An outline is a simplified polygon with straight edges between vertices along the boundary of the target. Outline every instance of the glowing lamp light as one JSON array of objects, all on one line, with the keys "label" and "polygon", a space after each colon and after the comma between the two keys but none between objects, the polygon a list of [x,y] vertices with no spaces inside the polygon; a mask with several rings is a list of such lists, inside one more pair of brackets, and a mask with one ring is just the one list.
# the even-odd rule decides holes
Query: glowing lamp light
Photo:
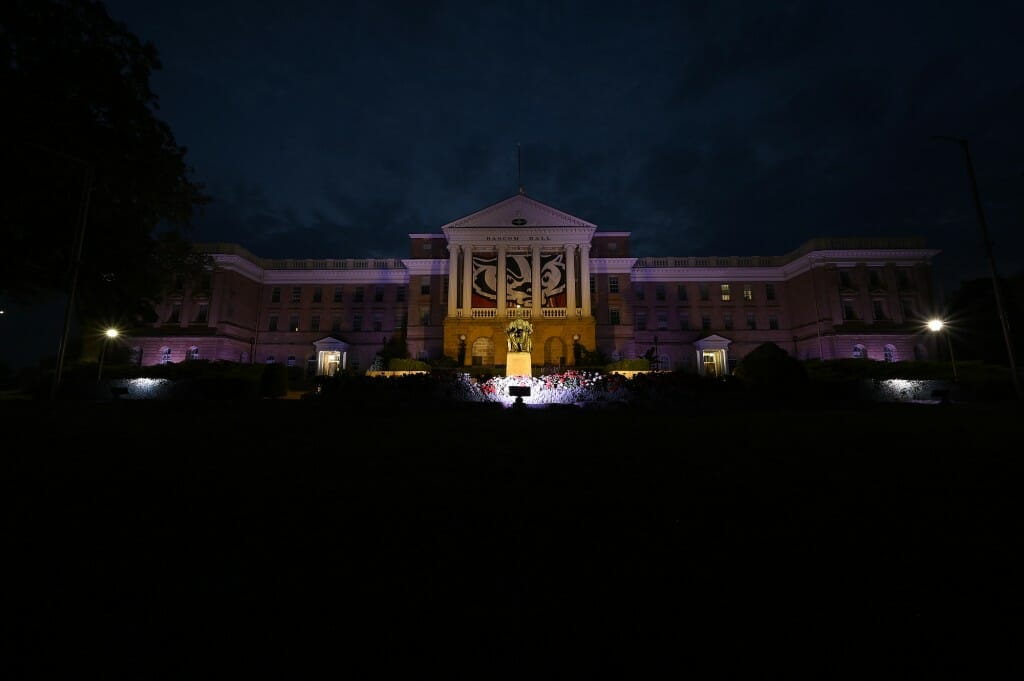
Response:
[{"label": "glowing lamp light", "polygon": [[931,331],[936,332],[940,331],[944,325],[943,321],[939,319],[932,319],[927,322],[927,326]]}]

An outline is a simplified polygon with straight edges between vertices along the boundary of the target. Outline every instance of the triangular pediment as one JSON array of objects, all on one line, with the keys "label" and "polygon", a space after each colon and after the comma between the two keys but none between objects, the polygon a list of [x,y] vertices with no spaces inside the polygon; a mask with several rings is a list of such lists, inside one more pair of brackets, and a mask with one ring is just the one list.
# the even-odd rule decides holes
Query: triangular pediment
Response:
[{"label": "triangular pediment", "polygon": [[697,350],[714,349],[726,349],[732,341],[731,340],[716,334],[711,334],[707,336],[694,341],[694,345]]},{"label": "triangular pediment", "polygon": [[593,224],[552,207],[522,194],[518,194],[474,213],[444,225],[444,228],[512,228],[548,227],[582,227],[597,228]]}]

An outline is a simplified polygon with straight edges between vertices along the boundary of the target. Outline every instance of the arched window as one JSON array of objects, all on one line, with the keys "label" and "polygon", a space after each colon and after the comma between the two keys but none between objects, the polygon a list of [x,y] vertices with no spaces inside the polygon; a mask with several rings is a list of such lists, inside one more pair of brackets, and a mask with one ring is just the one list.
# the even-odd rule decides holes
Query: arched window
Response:
[{"label": "arched window", "polygon": [[274,355],[268,355],[266,358],[266,363],[269,364],[273,364],[277,361]]},{"label": "arched window", "polygon": [[171,362],[171,349],[168,347],[164,347],[161,349],[161,353],[160,364],[166,364]]},{"label": "arched window", "polygon": [[866,350],[864,345],[860,344],[853,345],[852,357],[856,359],[861,359],[867,356]]},{"label": "arched window", "polygon": [[134,366],[138,366],[141,364],[142,356],[142,348],[138,346],[133,346],[130,351],[129,356],[129,363]]},{"label": "arched window", "polygon": [[287,366],[290,367],[294,367],[296,364],[296,356],[292,355],[289,355],[287,359]]},{"label": "arched window", "polygon": [[884,347],[884,362],[896,362],[896,347],[890,344]]},{"label": "arched window", "polygon": [[199,352],[199,348],[196,346],[190,346],[188,353],[188,360],[198,360],[200,357]]}]

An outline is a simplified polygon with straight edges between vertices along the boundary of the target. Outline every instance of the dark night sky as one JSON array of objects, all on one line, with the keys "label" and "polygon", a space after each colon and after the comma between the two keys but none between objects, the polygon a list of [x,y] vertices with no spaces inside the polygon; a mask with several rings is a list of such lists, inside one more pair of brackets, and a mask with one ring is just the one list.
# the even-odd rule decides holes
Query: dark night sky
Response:
[{"label": "dark night sky", "polygon": [[519,170],[528,195],[599,225],[599,229],[632,231],[635,255],[741,255],[786,253],[813,236],[921,236],[944,253],[936,259],[937,275],[951,284],[988,273],[963,155],[957,145],[930,140],[935,134],[968,138],[1000,274],[1024,270],[1024,39],[1024,2],[471,2],[245,2],[109,0],[109,14],[158,48],[164,68],[152,77],[161,112],[214,201],[196,220],[196,239],[238,242],[265,257],[405,257],[409,232],[436,232],[441,225],[515,194]]},{"label": "dark night sky", "polygon": [[1024,271],[1024,2],[765,2],[758,0],[703,2],[263,2],[107,0],[109,14],[142,39],[156,44],[164,67],[152,77],[162,119],[170,125],[198,180],[215,199],[195,221],[196,240],[237,242],[264,257],[406,257],[409,232],[437,232],[441,225],[516,194],[520,173],[527,195],[610,230],[632,231],[633,255],[782,255],[815,236],[921,236],[943,252],[934,263],[946,295],[962,280],[989,275],[964,159],[958,145],[931,140],[933,134],[968,138],[999,272],[1006,275]]},{"label": "dark night sky", "polygon": [[235,241],[266,257],[405,257],[408,233],[427,231],[515,194],[519,172],[528,195],[599,225],[599,229],[632,231],[635,255],[781,254],[816,236],[919,235],[941,250],[936,273],[951,283],[988,273],[963,155],[957,145],[930,140],[935,134],[969,139],[999,272],[1009,274],[1024,268],[1024,134],[1023,3],[671,2],[664,3],[526,2],[147,2],[110,0],[109,14],[159,49],[164,68],[152,77],[161,112],[214,201],[196,220],[196,239]]}]

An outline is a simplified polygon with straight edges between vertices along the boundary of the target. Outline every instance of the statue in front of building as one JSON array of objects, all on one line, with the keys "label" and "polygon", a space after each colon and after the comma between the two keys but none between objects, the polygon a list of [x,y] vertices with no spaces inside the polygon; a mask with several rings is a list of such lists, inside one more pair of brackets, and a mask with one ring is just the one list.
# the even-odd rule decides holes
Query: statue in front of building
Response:
[{"label": "statue in front of building", "polygon": [[532,335],[533,331],[532,324],[528,321],[522,318],[518,318],[510,322],[506,328],[506,333],[509,352],[531,352],[532,348]]}]

